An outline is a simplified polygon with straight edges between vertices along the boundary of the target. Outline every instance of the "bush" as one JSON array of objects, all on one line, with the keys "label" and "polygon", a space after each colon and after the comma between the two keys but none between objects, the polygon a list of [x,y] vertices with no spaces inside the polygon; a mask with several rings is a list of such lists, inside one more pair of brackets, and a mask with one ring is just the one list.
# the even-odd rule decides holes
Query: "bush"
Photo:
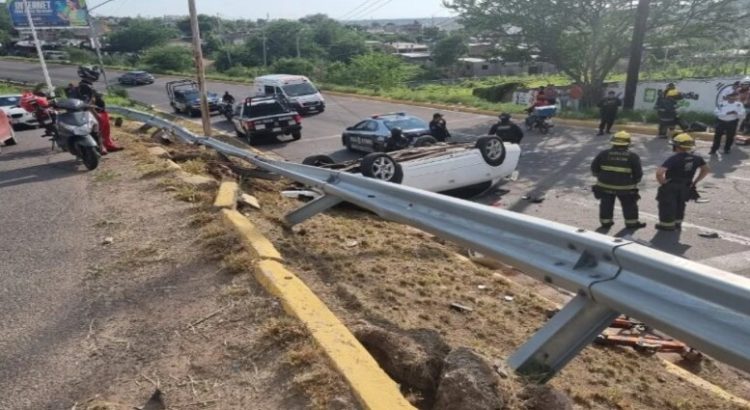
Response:
[{"label": "bush", "polygon": [[127,89],[124,88],[119,86],[113,86],[109,88],[109,94],[113,96],[119,97],[124,99],[128,99],[129,95]]},{"label": "bush", "polygon": [[67,53],[69,57],[69,61],[76,64],[99,64],[95,53],[91,51],[75,47],[67,47],[62,50]]},{"label": "bush", "polygon": [[174,71],[179,72],[189,70],[193,64],[193,57],[192,53],[189,49],[182,46],[169,45],[151,48],[147,50],[142,60],[145,65],[155,71]]},{"label": "bush", "polygon": [[278,60],[271,66],[271,72],[278,73],[309,76],[310,77],[314,77],[315,65],[312,61],[300,58],[283,58]]},{"label": "bush", "polygon": [[473,95],[491,102],[512,102],[513,92],[523,84],[516,82],[511,82],[491,86],[474,88],[471,95]]}]

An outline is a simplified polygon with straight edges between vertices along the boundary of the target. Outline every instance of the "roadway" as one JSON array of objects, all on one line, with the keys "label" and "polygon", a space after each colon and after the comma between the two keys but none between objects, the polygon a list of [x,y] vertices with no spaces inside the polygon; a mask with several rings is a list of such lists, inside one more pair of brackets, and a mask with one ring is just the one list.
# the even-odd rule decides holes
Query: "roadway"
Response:
[{"label": "roadway", "polygon": [[[621,213],[616,209],[616,225],[609,233],[613,235],[626,236],[670,253],[750,276],[750,237],[745,236],[750,230],[750,224],[743,214],[750,199],[750,162],[747,147],[736,147],[730,155],[711,158],[712,174],[700,188],[706,202],[688,204],[686,223],[681,232],[667,233],[656,231],[653,227],[657,219],[655,169],[671,153],[665,142],[651,136],[635,135],[633,149],[641,156],[646,175],[641,190],[641,217],[650,226],[634,233],[623,230]],[[523,155],[518,168],[519,178],[502,186],[499,190],[477,200],[502,208],[593,230],[598,227],[597,203],[589,189],[594,181],[590,175],[589,164],[598,151],[608,146],[608,138],[595,136],[594,129],[559,127],[546,136],[530,133],[522,142]],[[301,161],[306,155],[327,154],[340,161],[356,157],[342,149],[340,139],[341,131],[361,119],[376,113],[402,111],[427,119],[435,110],[422,107],[326,95],[327,109],[325,113],[305,117],[303,121],[303,138],[295,142],[269,143],[255,146],[260,150],[271,151],[291,161]],[[444,113],[449,127],[454,134],[483,135],[496,119],[489,116],[449,111]],[[127,88],[131,98],[166,110],[170,109],[165,91],[166,77],[159,77],[154,85]],[[39,82],[42,76],[38,65],[22,62],[0,61],[0,78]],[[76,81],[75,67],[52,65],[49,72],[57,86]],[[249,95],[249,86],[208,81],[208,89],[217,93],[228,91],[239,98]],[[212,119],[215,129],[231,132],[231,126],[223,117],[217,116]],[[707,154],[709,144],[699,141],[697,153]],[[544,200],[538,204],[524,198],[543,196]],[[718,238],[705,237],[712,233],[718,234]],[[15,150],[25,150],[23,142]],[[117,73],[110,73],[110,77],[116,77]]]}]

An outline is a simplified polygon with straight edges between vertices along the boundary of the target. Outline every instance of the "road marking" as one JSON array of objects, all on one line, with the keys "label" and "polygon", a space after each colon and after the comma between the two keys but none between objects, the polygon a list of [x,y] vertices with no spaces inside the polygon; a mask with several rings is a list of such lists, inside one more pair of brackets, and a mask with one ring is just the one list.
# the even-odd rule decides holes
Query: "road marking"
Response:
[{"label": "road marking", "polygon": [[738,273],[750,269],[750,251],[744,251],[731,254],[721,255],[701,260],[699,262],[706,265],[719,269],[731,272]]},{"label": "road marking", "polygon": [[[687,222],[683,222],[682,227],[693,228],[704,231],[708,231],[718,233],[721,239],[746,246],[750,246],[750,237],[747,237],[740,235],[720,230],[715,228],[698,225]],[[561,198],[563,200],[573,204],[586,207],[590,209],[598,208],[598,206],[588,202],[566,198]],[[640,211],[639,215],[655,221],[659,220],[657,215],[652,214]]]},{"label": "road marking", "polygon": [[309,141],[329,140],[332,139],[341,139],[341,134],[337,134],[333,135],[318,137],[304,137],[304,140]]},{"label": "road marking", "polygon": [[37,175],[28,175],[24,176],[15,178],[0,180],[0,186],[5,185],[29,179],[33,179],[37,177]]},{"label": "road marking", "polygon": [[731,176],[726,177],[730,179],[737,180],[746,182],[750,182],[750,178],[743,177]]}]

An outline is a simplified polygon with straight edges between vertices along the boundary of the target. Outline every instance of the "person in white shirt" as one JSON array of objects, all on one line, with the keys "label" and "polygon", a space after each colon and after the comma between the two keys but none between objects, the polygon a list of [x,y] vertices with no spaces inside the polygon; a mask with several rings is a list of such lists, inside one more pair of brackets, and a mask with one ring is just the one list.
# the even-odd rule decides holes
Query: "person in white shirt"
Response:
[{"label": "person in white shirt", "polygon": [[729,85],[725,87],[721,90],[719,95],[717,99],[717,107],[722,103],[727,101],[727,98],[729,94],[736,93],[737,91],[740,87],[741,82],[740,81],[736,81],[731,85]]},{"label": "person in white shirt", "polygon": [[740,119],[745,118],[745,109],[742,103],[738,101],[739,94],[735,92],[727,95],[726,101],[720,102],[718,106],[715,110],[715,114],[717,117],[717,122],[715,128],[714,141],[710,153],[711,155],[715,155],[721,145],[722,136],[726,135],[726,139],[724,147],[724,153],[728,154],[734,141]]}]

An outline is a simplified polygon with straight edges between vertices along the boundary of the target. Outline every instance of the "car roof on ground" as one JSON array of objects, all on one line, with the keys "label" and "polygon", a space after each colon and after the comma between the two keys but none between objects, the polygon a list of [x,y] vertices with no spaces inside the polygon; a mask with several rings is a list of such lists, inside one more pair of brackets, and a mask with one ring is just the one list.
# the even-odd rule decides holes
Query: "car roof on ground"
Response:
[{"label": "car roof on ground", "polygon": [[258,77],[258,79],[274,81],[285,81],[298,79],[302,79],[304,77],[300,75],[280,74],[273,74],[271,75],[266,75]]}]

